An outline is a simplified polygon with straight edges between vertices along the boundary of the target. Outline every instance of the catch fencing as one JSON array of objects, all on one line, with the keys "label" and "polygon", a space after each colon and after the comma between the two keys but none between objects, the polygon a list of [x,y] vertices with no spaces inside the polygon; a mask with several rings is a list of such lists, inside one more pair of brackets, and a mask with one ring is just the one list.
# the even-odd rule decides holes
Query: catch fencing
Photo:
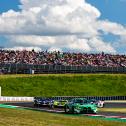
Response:
[{"label": "catch fencing", "polygon": [[51,73],[126,73],[126,67],[112,67],[96,66],[72,66],[56,65],[41,65],[25,64],[0,64],[0,73],[7,74],[34,74]]}]

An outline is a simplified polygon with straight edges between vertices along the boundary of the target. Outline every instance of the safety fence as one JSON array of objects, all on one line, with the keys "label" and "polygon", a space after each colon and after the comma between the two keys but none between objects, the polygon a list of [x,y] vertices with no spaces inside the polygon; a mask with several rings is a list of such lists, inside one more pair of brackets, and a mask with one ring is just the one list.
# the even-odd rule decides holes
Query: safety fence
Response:
[{"label": "safety fence", "polygon": [[10,73],[8,74],[33,74],[50,73],[126,73],[126,67],[113,67],[97,66],[72,66],[56,65],[41,65],[25,64],[0,64],[0,73],[6,74]]},{"label": "safety fence", "polygon": [[0,97],[0,102],[4,101],[5,102],[13,102],[11,101],[16,102],[30,102],[34,101],[34,97],[7,97],[5,96],[3,97],[4,96]]},{"label": "safety fence", "polygon": [[[90,99],[103,100],[107,101],[116,100],[126,100],[126,96],[57,96],[55,97],[48,97],[49,99],[58,100],[69,100],[75,98],[83,98]],[[45,99],[45,97],[33,97],[36,99],[41,99],[39,98],[44,99]]]}]

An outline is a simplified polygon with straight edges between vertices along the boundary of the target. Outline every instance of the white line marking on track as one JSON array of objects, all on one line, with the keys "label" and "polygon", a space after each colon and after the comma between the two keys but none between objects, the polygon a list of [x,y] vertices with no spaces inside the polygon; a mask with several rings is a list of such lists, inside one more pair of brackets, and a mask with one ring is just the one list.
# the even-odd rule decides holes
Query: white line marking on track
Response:
[{"label": "white line marking on track", "polygon": [[101,115],[89,114],[85,114],[83,115],[92,116],[103,116],[105,115]]},{"label": "white line marking on track", "polygon": [[88,114],[84,114],[84,115],[89,116],[100,117],[109,118],[113,118],[124,119],[125,121],[126,117],[118,116],[111,116],[99,115]]},{"label": "white line marking on track", "polygon": [[119,118],[122,119],[126,119],[126,118]]}]

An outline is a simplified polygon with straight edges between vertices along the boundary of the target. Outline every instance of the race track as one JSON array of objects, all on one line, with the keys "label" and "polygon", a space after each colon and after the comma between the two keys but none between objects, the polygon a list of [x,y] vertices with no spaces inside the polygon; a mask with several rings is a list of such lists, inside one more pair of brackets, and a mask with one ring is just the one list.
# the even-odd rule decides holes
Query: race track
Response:
[{"label": "race track", "polygon": [[[105,102],[105,104],[104,108],[126,108],[126,102]],[[34,103],[32,102],[17,102],[13,103],[7,103],[9,104],[18,106],[27,107],[32,107],[33,108],[34,107]]]},{"label": "race track", "polygon": [[[57,108],[51,109],[48,107],[43,107],[35,108],[33,102],[25,102],[21,103],[23,102],[20,102],[16,103],[6,103],[10,105],[20,106],[21,107],[30,109],[35,110],[43,111],[55,113],[64,113],[64,109],[62,108]],[[105,108],[126,108],[126,102],[122,102],[116,103],[118,102],[110,102],[112,103],[107,102],[109,103],[105,103]],[[110,116],[125,117],[126,119],[126,113],[116,112],[105,112],[99,111],[101,112],[97,112],[99,113],[95,115],[97,116],[102,115],[112,117]]]},{"label": "race track", "polygon": [[105,106],[103,107],[108,108],[126,108],[126,102],[105,102]]}]

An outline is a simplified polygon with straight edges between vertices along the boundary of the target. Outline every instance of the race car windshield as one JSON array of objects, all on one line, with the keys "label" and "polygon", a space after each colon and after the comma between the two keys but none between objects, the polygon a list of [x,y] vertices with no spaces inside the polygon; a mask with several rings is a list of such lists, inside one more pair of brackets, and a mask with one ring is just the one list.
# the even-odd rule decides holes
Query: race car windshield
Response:
[{"label": "race car windshield", "polygon": [[85,101],[81,100],[76,100],[75,103],[83,103]]},{"label": "race car windshield", "polygon": [[95,99],[91,99],[91,102],[96,102],[96,100]]}]

